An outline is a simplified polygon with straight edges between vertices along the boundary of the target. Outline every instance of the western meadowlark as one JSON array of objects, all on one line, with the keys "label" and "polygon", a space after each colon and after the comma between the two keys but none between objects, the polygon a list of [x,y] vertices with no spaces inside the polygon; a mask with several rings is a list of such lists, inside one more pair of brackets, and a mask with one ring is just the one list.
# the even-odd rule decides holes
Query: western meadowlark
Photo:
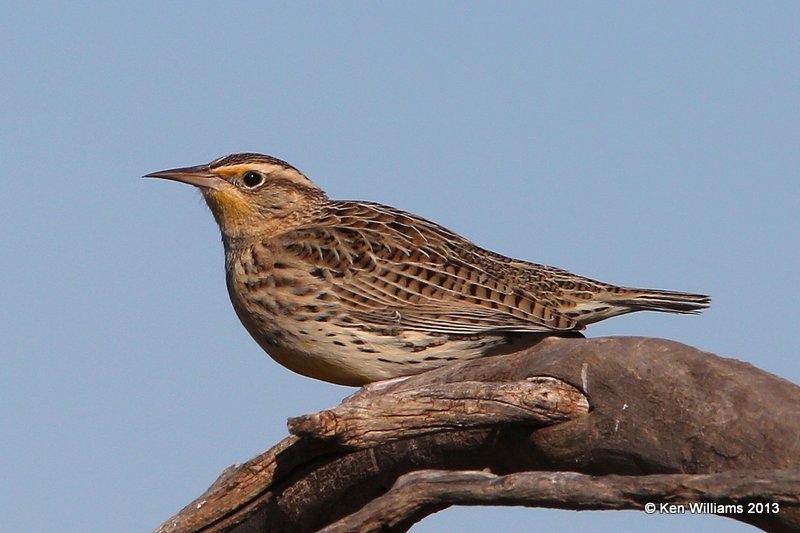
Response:
[{"label": "western meadowlark", "polygon": [[490,355],[533,344],[546,335],[576,334],[590,324],[610,317],[641,310],[694,314],[709,306],[710,298],[699,294],[620,287],[575,275],[561,269],[509,258],[481,248],[445,228],[411,213],[376,203],[357,201],[334,201],[297,169],[282,160],[261,154],[245,153],[226,156],[205,165],[154,172],[145,176],[179,181],[199,187],[220,228],[225,251],[228,292],[237,315],[257,343],[277,362],[300,374],[343,385],[360,385],[379,380],[419,373],[455,361]]}]

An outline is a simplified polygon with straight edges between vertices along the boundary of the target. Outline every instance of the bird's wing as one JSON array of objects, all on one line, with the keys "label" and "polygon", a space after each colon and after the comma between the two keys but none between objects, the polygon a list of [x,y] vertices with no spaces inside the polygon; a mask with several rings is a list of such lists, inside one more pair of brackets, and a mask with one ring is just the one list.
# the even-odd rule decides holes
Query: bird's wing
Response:
[{"label": "bird's wing", "polygon": [[[408,214],[391,212],[386,220],[371,220],[363,214],[318,225],[311,225],[286,232],[273,239],[272,245],[280,247],[282,253],[291,255],[329,289],[348,310],[354,321],[366,327],[398,328],[433,333],[456,334],[478,334],[490,332],[547,332],[583,329],[575,320],[559,312],[555,299],[510,285],[486,267],[463,259],[452,248],[452,239],[459,237],[431,223],[425,227]],[[474,246],[464,240],[464,245]]]}]

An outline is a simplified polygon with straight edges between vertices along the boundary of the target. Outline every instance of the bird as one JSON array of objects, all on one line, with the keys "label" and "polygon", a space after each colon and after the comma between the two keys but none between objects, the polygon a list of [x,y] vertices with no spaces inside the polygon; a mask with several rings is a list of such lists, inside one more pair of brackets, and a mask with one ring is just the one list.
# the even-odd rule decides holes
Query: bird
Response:
[{"label": "bird", "polygon": [[589,324],[620,315],[643,310],[695,315],[710,305],[710,296],[682,292],[622,287],[576,275],[562,269],[511,258],[485,249],[438,224],[400,209],[367,201],[333,200],[297,168],[278,158],[256,153],[228,154],[207,164],[153,172],[143,177],[173,180],[198,187],[219,227],[225,254],[226,284],[234,310],[253,339],[277,362],[298,374],[337,384],[355,386],[416,374],[454,362],[499,354],[531,346],[548,336],[579,336]]}]

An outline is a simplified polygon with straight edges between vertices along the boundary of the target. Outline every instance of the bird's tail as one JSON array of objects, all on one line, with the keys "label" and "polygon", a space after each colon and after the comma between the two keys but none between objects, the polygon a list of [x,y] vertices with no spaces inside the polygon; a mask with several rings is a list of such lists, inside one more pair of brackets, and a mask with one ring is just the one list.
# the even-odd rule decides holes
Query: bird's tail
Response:
[{"label": "bird's tail", "polygon": [[609,303],[623,307],[627,307],[630,311],[641,311],[645,310],[685,314],[696,314],[709,307],[711,300],[709,296],[705,295],[671,291],[644,289],[626,289],[626,290],[608,299]]}]

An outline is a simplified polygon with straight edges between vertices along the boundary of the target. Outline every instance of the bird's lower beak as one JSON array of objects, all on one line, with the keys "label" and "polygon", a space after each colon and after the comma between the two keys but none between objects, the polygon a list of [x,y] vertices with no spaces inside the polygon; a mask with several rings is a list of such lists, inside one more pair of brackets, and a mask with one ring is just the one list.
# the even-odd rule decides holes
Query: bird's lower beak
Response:
[{"label": "bird's lower beak", "polygon": [[177,181],[193,185],[202,188],[207,188],[219,190],[222,183],[226,183],[218,176],[210,171],[208,165],[199,165],[199,166],[179,168],[150,173],[144,176],[146,178],[159,178]]}]

